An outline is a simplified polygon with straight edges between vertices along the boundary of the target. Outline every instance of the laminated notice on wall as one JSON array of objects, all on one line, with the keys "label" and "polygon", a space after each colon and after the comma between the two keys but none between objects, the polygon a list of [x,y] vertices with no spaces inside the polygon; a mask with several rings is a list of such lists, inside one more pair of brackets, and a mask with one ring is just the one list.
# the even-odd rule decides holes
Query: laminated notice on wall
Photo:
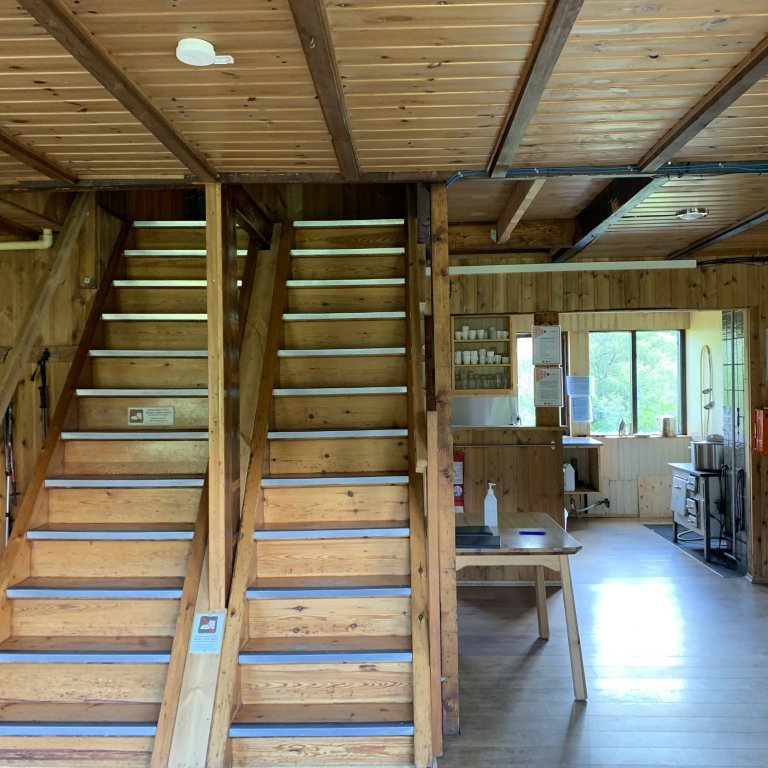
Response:
[{"label": "laminated notice on wall", "polygon": [[174,426],[175,421],[174,406],[145,406],[143,407],[128,407],[127,412],[128,426]]},{"label": "laminated notice on wall", "polygon": [[593,421],[592,404],[592,398],[589,396],[571,396],[571,411],[572,421],[577,422],[587,422],[591,423]]},{"label": "laminated notice on wall", "polygon": [[226,612],[195,613],[193,630],[188,653],[195,654],[217,654],[221,652]]},{"label": "laminated notice on wall", "polygon": [[534,403],[535,407],[560,407],[563,405],[562,392],[562,369],[559,367],[536,367],[534,370]]},{"label": "laminated notice on wall", "polygon": [[532,359],[533,365],[560,365],[562,361],[561,358],[561,339],[560,326],[540,326],[534,325],[532,328]]}]

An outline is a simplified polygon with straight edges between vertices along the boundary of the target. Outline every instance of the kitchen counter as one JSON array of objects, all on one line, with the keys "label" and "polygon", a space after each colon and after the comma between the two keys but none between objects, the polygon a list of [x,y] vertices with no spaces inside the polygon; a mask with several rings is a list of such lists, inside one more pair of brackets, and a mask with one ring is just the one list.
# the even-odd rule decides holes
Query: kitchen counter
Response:
[{"label": "kitchen counter", "polygon": [[692,463],[668,463],[671,468],[680,470],[686,473],[702,477],[706,476],[719,475],[721,472],[714,470],[698,470],[694,468]]}]

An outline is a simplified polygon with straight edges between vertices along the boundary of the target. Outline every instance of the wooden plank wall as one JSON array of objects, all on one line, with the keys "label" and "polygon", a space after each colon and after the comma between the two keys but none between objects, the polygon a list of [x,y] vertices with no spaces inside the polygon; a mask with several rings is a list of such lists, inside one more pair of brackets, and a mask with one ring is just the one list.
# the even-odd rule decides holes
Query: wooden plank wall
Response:
[{"label": "wooden plank wall", "polygon": [[[41,324],[42,334],[20,378],[14,404],[16,422],[14,432],[18,490],[23,493],[42,446],[38,389],[39,381],[30,381],[37,359],[45,345],[51,349],[51,359],[48,365],[48,396],[49,416],[53,413],[106,262],[119,231],[121,221],[95,205],[79,239],[78,258],[73,258]],[[4,358],[18,331],[18,325],[44,271],[51,251],[0,251],[0,282],[9,288],[0,291],[0,361]],[[70,195],[31,194],[27,193],[17,199],[20,204],[62,221],[72,199]],[[0,486],[0,510],[5,510],[5,484],[4,479]],[[5,458],[0,444],[0,463],[4,467]]]},{"label": "wooden plank wall", "polygon": [[[750,407],[768,404],[764,334],[768,321],[768,268],[746,264],[710,264],[694,269],[625,271],[454,276],[452,282],[450,314],[477,314],[486,312],[533,313],[542,311],[565,312],[589,312],[635,310],[715,310],[741,308],[748,309],[750,334],[748,346],[750,378]],[[755,581],[768,583],[768,461],[752,453],[751,478],[752,522],[749,559],[750,577]]]}]

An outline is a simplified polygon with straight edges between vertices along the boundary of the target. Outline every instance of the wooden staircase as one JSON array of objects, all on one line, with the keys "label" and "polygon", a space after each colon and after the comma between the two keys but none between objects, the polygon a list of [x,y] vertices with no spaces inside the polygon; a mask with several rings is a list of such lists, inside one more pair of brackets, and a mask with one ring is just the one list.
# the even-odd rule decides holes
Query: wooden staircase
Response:
[{"label": "wooden staircase", "polygon": [[412,636],[411,527],[407,353],[405,228],[402,221],[296,223],[276,385],[271,395],[273,420],[268,433],[263,476],[247,570],[243,620],[229,745],[233,766],[410,766],[420,763],[415,754],[414,702],[426,693],[415,689]]},{"label": "wooden staircase", "polygon": [[204,227],[148,226],[137,225],[98,314],[91,324],[92,343],[69,405],[60,405],[53,422],[47,465],[39,467],[40,489],[16,529],[3,566],[2,641],[0,645],[0,765],[113,766],[149,766],[164,692],[190,552],[200,511],[208,448]]}]

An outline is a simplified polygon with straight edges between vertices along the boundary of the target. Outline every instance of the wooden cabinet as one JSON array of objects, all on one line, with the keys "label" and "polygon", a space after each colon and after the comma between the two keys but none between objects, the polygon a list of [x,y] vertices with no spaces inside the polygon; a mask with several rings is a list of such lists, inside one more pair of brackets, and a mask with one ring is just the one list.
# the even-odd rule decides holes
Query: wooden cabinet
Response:
[{"label": "wooden cabinet", "polygon": [[575,490],[569,493],[581,493],[596,492],[600,490],[599,484],[600,474],[600,450],[602,443],[594,438],[586,437],[563,437],[563,461],[569,463],[574,467],[576,478],[576,485]]},{"label": "wooden cabinet", "polygon": [[464,394],[507,395],[515,392],[514,367],[515,358],[514,347],[514,339],[510,329],[510,317],[506,315],[493,315],[467,316],[452,316],[452,378],[454,391]]}]

